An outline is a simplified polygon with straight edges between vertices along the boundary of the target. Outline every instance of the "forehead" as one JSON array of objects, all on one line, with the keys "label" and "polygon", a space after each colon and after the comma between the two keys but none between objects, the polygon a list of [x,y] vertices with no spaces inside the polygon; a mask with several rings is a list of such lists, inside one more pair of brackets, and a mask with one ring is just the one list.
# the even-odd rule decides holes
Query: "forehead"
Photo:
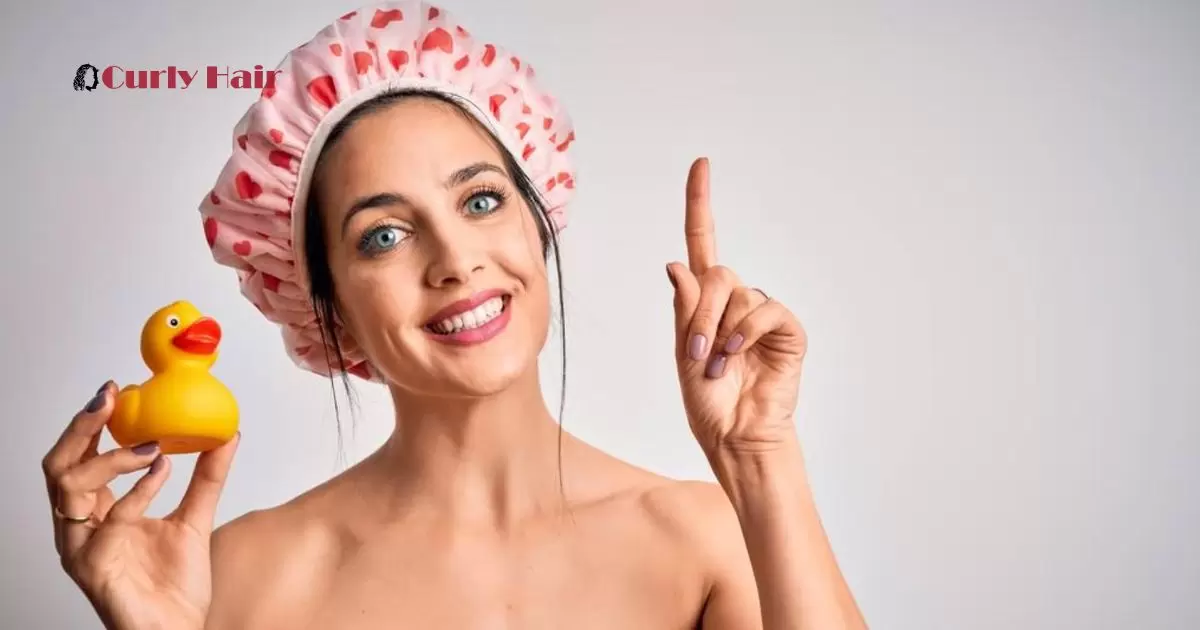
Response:
[{"label": "forehead", "polygon": [[483,128],[468,114],[459,110],[454,105],[426,98],[409,98],[358,119],[329,151],[323,164],[321,177],[338,182],[339,186],[327,187],[337,196],[339,190],[351,195],[373,190],[438,186],[453,172],[474,162],[487,161],[503,167],[499,151]]}]

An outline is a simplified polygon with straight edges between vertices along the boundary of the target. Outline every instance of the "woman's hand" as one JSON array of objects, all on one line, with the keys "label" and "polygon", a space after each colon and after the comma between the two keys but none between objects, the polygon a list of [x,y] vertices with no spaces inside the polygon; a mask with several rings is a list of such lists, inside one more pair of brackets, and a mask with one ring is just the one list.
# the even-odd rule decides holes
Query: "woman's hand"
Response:
[{"label": "woman's hand", "polygon": [[[106,383],[87,407],[75,416],[43,462],[54,524],[55,544],[65,570],[85,593],[107,628],[122,630],[144,628],[202,630],[211,600],[211,581],[209,543],[216,508],[240,435],[221,447],[200,455],[184,498],[177,509],[163,519],[146,518],[143,514],[169,475],[170,461],[152,444],[97,453],[100,436],[112,410],[116,386]],[[116,499],[108,485],[119,475],[149,468],[125,496]]]},{"label": "woman's hand", "polygon": [[676,358],[684,405],[694,435],[706,453],[758,453],[777,449],[795,439],[794,417],[802,365],[807,347],[806,335],[798,320],[788,309],[759,290],[743,286],[732,270],[717,264],[714,229],[709,205],[708,160],[700,159],[692,164],[687,183],[685,231],[689,266],[670,262],[666,271],[675,288],[676,338]]}]

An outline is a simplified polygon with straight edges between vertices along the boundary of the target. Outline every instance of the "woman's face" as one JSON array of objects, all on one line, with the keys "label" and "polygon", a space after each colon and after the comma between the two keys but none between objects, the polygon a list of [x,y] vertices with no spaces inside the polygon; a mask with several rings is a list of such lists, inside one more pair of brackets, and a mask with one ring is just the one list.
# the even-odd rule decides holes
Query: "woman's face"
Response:
[{"label": "woman's face", "polygon": [[339,314],[375,368],[391,382],[410,391],[443,396],[480,395],[499,391],[534,365],[547,336],[549,303],[547,276],[536,221],[505,170],[501,155],[483,130],[447,103],[414,97],[358,120],[331,148],[319,172],[318,204],[322,211]]}]

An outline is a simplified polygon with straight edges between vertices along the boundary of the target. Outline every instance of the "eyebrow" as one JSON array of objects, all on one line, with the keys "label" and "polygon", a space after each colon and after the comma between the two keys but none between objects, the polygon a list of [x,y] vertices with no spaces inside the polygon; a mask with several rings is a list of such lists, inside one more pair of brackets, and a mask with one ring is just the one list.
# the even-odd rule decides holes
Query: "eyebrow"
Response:
[{"label": "eyebrow", "polygon": [[[357,199],[350,207],[343,217],[341,228],[343,236],[352,217],[359,212],[367,209],[400,205],[412,205],[408,199],[399,193],[391,192],[384,192],[370,195]],[[493,172],[507,177],[506,171],[495,164],[480,161],[459,169],[450,175],[443,184],[444,188],[449,189],[462,185],[484,172]]]}]

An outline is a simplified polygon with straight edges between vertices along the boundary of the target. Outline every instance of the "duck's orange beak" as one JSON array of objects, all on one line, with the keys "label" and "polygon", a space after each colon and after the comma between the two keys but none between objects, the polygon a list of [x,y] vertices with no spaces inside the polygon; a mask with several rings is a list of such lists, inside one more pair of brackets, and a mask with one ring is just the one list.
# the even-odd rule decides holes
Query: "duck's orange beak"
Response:
[{"label": "duck's orange beak", "polygon": [[219,344],[221,337],[221,330],[219,324],[211,318],[203,317],[192,324],[175,336],[172,340],[172,344],[186,352],[194,354],[212,354]]}]

